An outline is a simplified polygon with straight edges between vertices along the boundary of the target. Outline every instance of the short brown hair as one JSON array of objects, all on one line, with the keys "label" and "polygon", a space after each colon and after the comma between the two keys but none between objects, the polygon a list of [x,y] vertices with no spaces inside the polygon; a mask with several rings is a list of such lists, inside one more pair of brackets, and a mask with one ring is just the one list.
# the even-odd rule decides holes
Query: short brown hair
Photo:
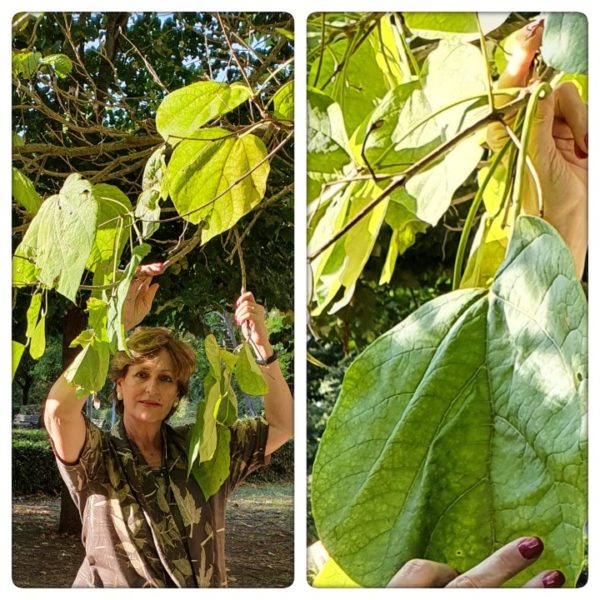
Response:
[{"label": "short brown hair", "polygon": [[[156,357],[163,348],[169,355],[173,363],[178,387],[179,399],[188,393],[190,379],[196,368],[196,353],[190,344],[179,339],[172,334],[170,330],[164,327],[137,327],[127,340],[129,355],[124,351],[118,351],[112,359],[109,374],[110,380],[116,385],[117,380],[126,376],[129,366],[142,362],[147,359]],[[117,413],[123,414],[123,400],[117,400]],[[168,419],[173,412],[174,408],[167,417]]]}]

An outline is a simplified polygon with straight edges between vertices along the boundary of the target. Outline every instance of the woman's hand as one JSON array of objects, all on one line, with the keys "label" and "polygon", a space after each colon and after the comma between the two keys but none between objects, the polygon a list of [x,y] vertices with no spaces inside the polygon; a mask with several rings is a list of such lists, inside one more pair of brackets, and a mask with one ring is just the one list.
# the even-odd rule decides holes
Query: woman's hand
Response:
[{"label": "woman's hand", "polygon": [[[390,581],[387,587],[415,587],[422,588],[437,587],[470,588],[495,588],[501,586],[537,560],[543,551],[543,543],[538,537],[524,537],[512,541],[495,552],[470,570],[462,574],[457,573],[454,569],[445,564],[422,559],[415,559],[407,562]],[[527,582],[523,587],[536,588],[558,588],[564,584],[565,578],[561,571],[555,570],[548,570],[540,573]]]},{"label": "woman's hand", "polygon": [[265,310],[263,306],[257,304],[251,292],[246,292],[238,298],[234,315],[236,323],[241,326],[242,332],[246,340],[250,340],[265,354],[262,358],[266,358],[273,352],[270,344],[265,322]]},{"label": "woman's hand", "polygon": [[[563,83],[545,98],[539,100],[532,124],[530,142],[527,150],[533,165],[539,176],[543,203],[543,217],[557,229],[571,250],[579,276],[583,273],[587,248],[588,153],[588,127],[587,106],[580,98],[576,87],[571,83]],[[543,21],[536,21],[523,28],[517,35],[511,58],[498,83],[498,88],[523,87],[529,84],[531,68],[542,39]],[[532,178],[526,168],[522,204],[524,213],[539,216],[537,192]],[[488,143],[492,149],[499,150],[509,137],[502,125],[495,124],[488,127]],[[500,105],[509,98],[498,97]]]},{"label": "woman's hand", "polygon": [[154,298],[159,287],[158,283],[151,284],[153,276],[161,274],[164,270],[164,263],[154,263],[146,265],[140,265],[137,269],[136,275],[133,280],[128,291],[124,304],[123,311],[123,323],[126,331],[130,330],[141,322],[150,311]]}]

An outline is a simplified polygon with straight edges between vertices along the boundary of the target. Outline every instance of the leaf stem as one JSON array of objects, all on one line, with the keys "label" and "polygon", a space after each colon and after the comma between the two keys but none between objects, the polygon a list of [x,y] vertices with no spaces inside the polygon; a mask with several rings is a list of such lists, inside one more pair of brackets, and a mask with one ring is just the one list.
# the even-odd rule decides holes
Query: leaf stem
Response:
[{"label": "leaf stem", "polygon": [[492,122],[503,122],[503,116],[514,109],[520,107],[528,97],[527,93],[522,97],[520,97],[488,114],[433,150],[402,173],[384,189],[380,195],[370,202],[349,221],[330,239],[308,258],[310,262],[314,261],[317,257],[349,231],[355,225],[366,216],[382,201],[397,189],[405,185],[410,178],[424,169],[441,156],[453,148],[461,141],[475,132],[480,128]]},{"label": "leaf stem", "polygon": [[[515,180],[512,198],[515,209],[514,214],[514,219],[516,219],[521,211],[525,169],[527,162],[535,182],[537,177],[536,187],[539,183],[539,178],[532,163],[528,160],[527,152],[533,123],[533,119],[539,99],[549,94],[552,90],[548,83],[544,82],[536,86],[531,94],[527,103],[523,125],[521,133],[519,153],[517,160]],[[538,206],[540,209],[540,213],[543,213],[543,199],[541,195],[541,187],[538,187]],[[509,127],[505,125],[507,132],[512,133]]]},{"label": "leaf stem", "polygon": [[462,277],[462,272],[467,245],[474,220],[483,199],[483,195],[496,170],[500,164],[504,155],[511,145],[510,139],[508,140],[494,158],[491,164],[488,172],[484,180],[480,186],[471,204],[465,221],[459,243],[454,266],[452,287],[453,291],[459,288]]}]

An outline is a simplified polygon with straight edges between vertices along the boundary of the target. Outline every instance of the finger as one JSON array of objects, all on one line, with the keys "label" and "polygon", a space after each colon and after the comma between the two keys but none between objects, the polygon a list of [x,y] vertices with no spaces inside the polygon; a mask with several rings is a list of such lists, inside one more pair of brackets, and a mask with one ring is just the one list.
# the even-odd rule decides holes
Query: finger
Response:
[{"label": "finger", "polygon": [[245,309],[241,311],[236,312],[235,317],[237,323],[239,324],[245,321],[256,321],[258,317],[257,313],[249,309]]},{"label": "finger", "polygon": [[[543,29],[543,20],[538,20],[530,23],[517,32],[509,61],[505,69],[497,81],[497,89],[503,89],[526,86],[529,80],[532,64],[536,54],[541,44]],[[499,151],[508,139],[508,135],[502,124],[492,122],[487,129],[487,143],[492,150]],[[502,106],[514,98],[508,95],[495,95],[494,102],[498,108]]]},{"label": "finger", "polygon": [[444,587],[459,574],[453,569],[445,564],[423,559],[413,559],[406,562],[403,566],[388,583],[387,587],[406,588],[423,588]]},{"label": "finger", "polygon": [[252,293],[248,291],[240,295],[235,304],[236,307],[243,303],[245,301],[249,301],[254,302],[254,297]]},{"label": "finger", "polygon": [[515,34],[515,41],[509,61],[504,71],[501,75],[498,81],[498,88],[503,89],[511,87],[523,87],[527,85],[530,78],[530,72],[534,58],[541,45],[544,21],[539,19],[530,23]]},{"label": "finger", "polygon": [[586,158],[588,154],[588,107],[581,99],[575,85],[569,82],[567,82],[558,86],[554,92],[554,113],[556,117],[566,122],[572,132],[575,142],[580,150],[586,155],[584,156],[578,155],[579,158]]},{"label": "finger", "polygon": [[480,563],[455,579],[446,587],[489,588],[499,587],[518,573],[529,566],[537,560],[543,551],[543,543],[538,537],[524,537],[513,541],[502,547]]},{"label": "finger", "polygon": [[523,586],[526,588],[558,588],[563,586],[565,582],[565,576],[560,570],[553,570],[551,571],[544,571],[538,574]]},{"label": "finger", "polygon": [[159,288],[160,287],[158,283],[154,283],[153,285],[148,288],[148,302],[151,304],[153,301]]}]

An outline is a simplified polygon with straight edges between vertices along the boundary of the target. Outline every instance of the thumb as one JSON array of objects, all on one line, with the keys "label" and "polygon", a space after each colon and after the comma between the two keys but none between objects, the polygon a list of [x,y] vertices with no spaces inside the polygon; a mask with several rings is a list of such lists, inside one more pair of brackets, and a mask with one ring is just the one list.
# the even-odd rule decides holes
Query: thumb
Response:
[{"label": "thumb", "polygon": [[148,299],[150,303],[152,303],[160,286],[159,285],[158,283],[153,283],[148,289]]}]

